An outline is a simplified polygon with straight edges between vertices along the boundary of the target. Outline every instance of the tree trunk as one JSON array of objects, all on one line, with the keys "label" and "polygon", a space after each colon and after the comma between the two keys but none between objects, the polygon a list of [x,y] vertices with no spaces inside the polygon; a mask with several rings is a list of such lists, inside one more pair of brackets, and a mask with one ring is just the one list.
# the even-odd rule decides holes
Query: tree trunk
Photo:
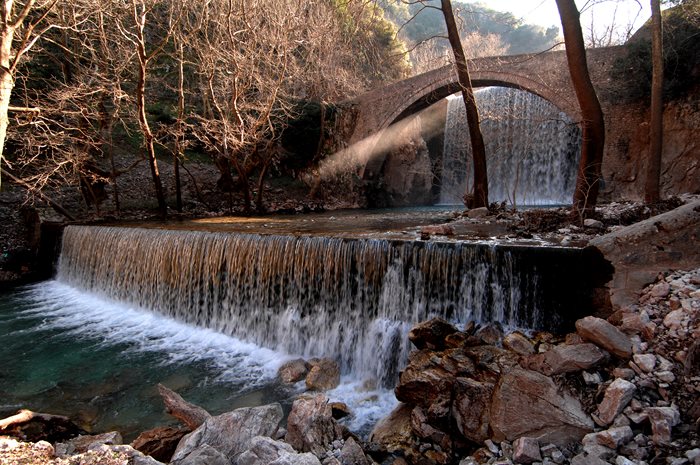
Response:
[{"label": "tree trunk", "polygon": [[476,104],[466,59],[457,28],[450,0],[441,0],[442,10],[448,33],[448,37],[454,54],[459,83],[462,90],[462,95],[466,110],[467,120],[473,157],[473,167],[474,175],[473,198],[466,194],[464,198],[471,198],[467,203],[468,208],[488,207],[488,182],[485,149],[483,138],[480,127],[478,110]]},{"label": "tree trunk", "polygon": [[600,186],[601,172],[605,138],[605,126],[601,106],[589,75],[583,36],[580,23],[580,15],[574,0],[556,0],[562,24],[566,49],[566,54],[571,78],[581,110],[582,122],[582,144],[581,155],[578,169],[576,186],[573,198],[573,211],[581,220],[595,206]]},{"label": "tree trunk", "polygon": [[137,38],[136,45],[139,63],[138,78],[136,88],[136,99],[138,114],[139,125],[143,136],[155,189],[160,213],[164,219],[167,215],[167,206],[155,154],[154,141],[154,136],[149,125],[146,113],[145,86],[147,77],[148,57],[146,53],[146,46],[144,34],[145,20],[145,10],[143,7],[139,15],[136,14],[136,3],[133,4],[136,19],[138,20],[136,31]]},{"label": "tree trunk", "polygon": [[184,76],[184,48],[181,39],[178,43],[178,110],[177,133],[175,143],[175,150],[173,162],[174,166],[175,183],[176,191],[176,208],[178,212],[182,212],[182,199],[181,184],[179,166],[179,161],[183,154],[184,125],[185,111]]},{"label": "tree trunk", "polygon": [[9,123],[8,109],[10,105],[11,96],[14,85],[14,80],[10,68],[10,62],[12,55],[12,43],[15,29],[9,25],[0,23],[0,169],[4,159],[4,146],[7,134]]},{"label": "tree trunk", "polygon": [[663,83],[664,79],[663,62],[663,30],[660,6],[660,0],[651,0],[652,24],[652,75],[650,121],[650,149],[645,187],[645,202],[654,203],[660,201],[660,177],[663,146]]}]

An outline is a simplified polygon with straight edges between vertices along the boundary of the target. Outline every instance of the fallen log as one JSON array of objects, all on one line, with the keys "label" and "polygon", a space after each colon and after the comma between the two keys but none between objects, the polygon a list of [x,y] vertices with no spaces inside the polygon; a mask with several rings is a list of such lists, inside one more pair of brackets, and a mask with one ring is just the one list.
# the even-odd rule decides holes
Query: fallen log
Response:
[{"label": "fallen log", "polygon": [[158,390],[163,400],[165,407],[167,413],[181,421],[186,426],[191,430],[195,430],[211,416],[205,409],[190,403],[183,399],[180,395],[159,383]]},{"label": "fallen log", "polygon": [[34,442],[45,440],[51,442],[60,442],[72,438],[81,434],[87,433],[65,416],[34,412],[30,410],[23,409],[16,414],[7,418],[0,420],[0,434],[6,435],[27,441]]}]

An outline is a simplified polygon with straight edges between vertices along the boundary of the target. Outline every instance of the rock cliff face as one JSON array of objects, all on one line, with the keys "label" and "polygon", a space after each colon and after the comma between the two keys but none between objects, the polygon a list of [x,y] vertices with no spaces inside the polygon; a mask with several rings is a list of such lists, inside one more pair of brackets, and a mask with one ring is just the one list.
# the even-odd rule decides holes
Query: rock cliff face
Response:
[{"label": "rock cliff face", "polygon": [[[606,151],[603,164],[603,178],[605,184],[601,193],[601,200],[615,200],[620,199],[639,200],[643,198],[646,164],[649,152],[649,108],[643,103],[621,105],[613,112],[608,109],[606,121]],[[699,90],[688,95],[685,99],[668,102],[665,107],[664,116],[664,143],[661,184],[663,196],[700,192],[700,140],[697,136],[697,132],[700,127],[700,99]]]}]

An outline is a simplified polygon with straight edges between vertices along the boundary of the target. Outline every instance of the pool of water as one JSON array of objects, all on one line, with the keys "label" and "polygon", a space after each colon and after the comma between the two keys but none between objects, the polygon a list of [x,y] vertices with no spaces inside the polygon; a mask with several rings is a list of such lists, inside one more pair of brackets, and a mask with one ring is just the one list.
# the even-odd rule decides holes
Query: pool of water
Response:
[{"label": "pool of water", "polygon": [[[0,358],[4,361],[0,370],[0,417],[9,416],[21,408],[69,416],[86,430],[96,432],[119,430],[128,441],[145,429],[177,422],[165,414],[155,385],[161,383],[175,390],[188,400],[216,414],[242,407],[260,405],[277,401],[287,410],[302,387],[281,385],[276,379],[277,367],[291,356],[272,351],[205,329],[189,326],[150,312],[78,290],[57,281],[47,281],[0,295]],[[345,380],[341,387],[329,393],[332,400],[345,400],[356,413],[348,425],[357,431],[366,433],[373,423],[392,408],[395,402],[390,392],[363,390],[359,381]]]}]

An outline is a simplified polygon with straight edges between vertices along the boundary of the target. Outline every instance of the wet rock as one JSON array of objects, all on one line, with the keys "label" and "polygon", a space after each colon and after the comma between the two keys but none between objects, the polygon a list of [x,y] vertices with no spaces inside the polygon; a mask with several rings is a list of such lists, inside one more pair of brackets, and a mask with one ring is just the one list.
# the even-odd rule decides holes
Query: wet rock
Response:
[{"label": "wet rock", "polygon": [[494,389],[494,384],[490,383],[481,382],[468,378],[457,378],[455,386],[455,397],[452,407],[452,415],[461,434],[466,438],[476,443],[480,443],[489,438],[490,414],[491,400]]},{"label": "wet rock", "polygon": [[300,381],[306,377],[309,370],[309,366],[305,360],[300,358],[286,362],[279,368],[278,373],[281,380],[285,383],[291,384]]},{"label": "wet rock", "polygon": [[595,344],[585,343],[584,344],[568,345],[563,345],[555,346],[552,350],[529,357],[525,363],[528,368],[550,376],[558,374],[581,371],[594,367],[602,363],[608,359],[608,353],[598,347]]},{"label": "wet rock", "polygon": [[644,410],[648,416],[652,429],[652,440],[655,444],[660,445],[668,444],[671,440],[673,427],[679,424],[680,420],[680,412],[674,407],[651,407]]},{"label": "wet rock", "polygon": [[341,465],[369,465],[370,462],[365,455],[363,450],[357,442],[350,436],[345,442],[340,452],[338,459]]},{"label": "wet rock", "polygon": [[258,436],[251,439],[250,448],[239,456],[236,465],[267,465],[271,464],[280,465],[322,465],[317,457],[310,453],[298,453],[288,444],[284,442],[274,440],[271,438],[262,436]]},{"label": "wet rock", "polygon": [[408,336],[410,341],[419,349],[424,349],[441,350],[445,348],[445,338],[459,331],[454,326],[441,318],[434,318],[425,322],[415,325],[410,331]]},{"label": "wet rock", "polygon": [[341,402],[331,402],[329,405],[331,406],[332,414],[333,418],[337,420],[347,417],[351,414],[350,408],[345,403]]},{"label": "wet rock", "polygon": [[632,343],[628,336],[607,321],[596,317],[589,316],[579,320],[576,323],[576,328],[579,335],[585,340],[591,342],[621,358],[629,358],[632,354]]},{"label": "wet rock", "polygon": [[513,446],[513,461],[517,463],[528,464],[542,460],[540,451],[539,442],[537,439],[525,437],[521,437],[514,441]]},{"label": "wet rock", "polygon": [[311,452],[318,457],[322,456],[329,444],[342,436],[332,416],[332,410],[325,395],[319,394],[312,397],[303,397],[294,401],[287,422],[287,433],[284,440],[299,452]]},{"label": "wet rock", "polygon": [[160,461],[166,463],[170,461],[176,449],[179,442],[189,431],[181,428],[165,427],[159,427],[141,433],[131,444],[133,448]]},{"label": "wet rock", "polygon": [[491,406],[491,415],[492,439],[499,441],[505,439],[511,441],[523,436],[535,438],[542,442],[563,446],[579,440],[593,429],[593,424],[590,418],[583,410],[579,401],[568,393],[558,388],[550,378],[536,372],[516,368],[502,376],[493,394]]},{"label": "wet rock", "polygon": [[[209,448],[215,449],[220,455],[233,461],[243,452],[248,449],[252,438],[259,436],[273,436],[276,432],[283,415],[282,409],[279,404],[275,403],[259,407],[249,408],[242,408],[207,419],[201,426],[181,440],[173,456],[171,465],[182,465],[186,463],[193,463],[194,458],[189,456],[194,454],[198,456],[204,454],[208,460],[218,461],[219,455],[212,453]],[[205,445],[207,446],[206,451],[200,448]]]},{"label": "wet rock", "polygon": [[481,327],[476,331],[475,336],[481,340],[485,344],[493,346],[500,346],[503,338],[503,331],[500,325],[494,323],[490,323]]},{"label": "wet rock", "polygon": [[380,420],[375,426],[370,435],[370,441],[377,443],[385,447],[387,451],[391,453],[403,450],[409,449],[412,442],[413,433],[411,423],[411,414],[414,407],[408,404],[400,404],[386,417]]},{"label": "wet rock", "polygon": [[502,341],[503,347],[520,355],[529,355],[535,353],[535,347],[532,341],[520,332],[512,332],[505,336]]},{"label": "wet rock", "polygon": [[623,379],[616,379],[607,388],[602,402],[598,406],[598,417],[603,424],[608,425],[612,423],[617,415],[619,415],[631,400],[636,390],[636,386],[632,383]]},{"label": "wet rock", "polygon": [[340,368],[337,362],[330,359],[325,358],[321,359],[313,359],[309,361],[310,369],[305,381],[307,389],[312,390],[323,391],[333,389],[339,385],[340,381]]}]

